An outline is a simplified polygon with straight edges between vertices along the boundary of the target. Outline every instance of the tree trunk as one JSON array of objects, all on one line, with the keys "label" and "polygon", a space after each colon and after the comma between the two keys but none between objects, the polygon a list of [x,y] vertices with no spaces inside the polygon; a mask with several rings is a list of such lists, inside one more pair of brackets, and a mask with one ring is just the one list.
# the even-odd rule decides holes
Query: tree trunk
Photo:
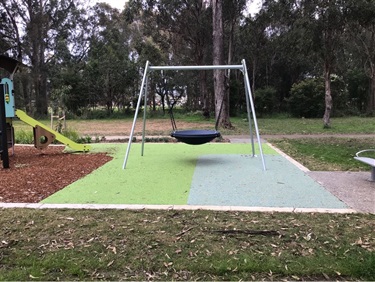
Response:
[{"label": "tree trunk", "polygon": [[367,113],[372,114],[374,114],[375,112],[375,64],[370,63],[370,72],[371,70],[370,79],[370,90],[368,102],[367,109]]},{"label": "tree trunk", "polygon": [[48,113],[48,108],[47,103],[48,105],[47,98],[47,79],[43,74],[39,74],[41,75],[34,81],[35,89],[35,94],[36,104],[35,102],[37,116],[45,117]]},{"label": "tree trunk", "polygon": [[36,114],[39,116],[43,116],[47,115],[48,111],[47,92],[47,80],[45,60],[45,54],[46,46],[45,39],[47,34],[47,30],[45,28],[46,15],[44,14],[41,0],[36,6],[28,5],[28,7],[30,18],[30,28],[29,32],[31,49],[29,54],[33,68],[33,79],[35,94],[35,98]]},{"label": "tree trunk", "polygon": [[[215,102],[215,118],[219,120],[219,124],[225,128],[229,128],[232,127],[229,117],[229,102],[225,95],[225,70],[214,70],[214,80]],[[213,65],[224,65],[224,41],[223,28],[222,5],[222,0],[212,0],[213,20]]]},{"label": "tree trunk", "polygon": [[252,63],[252,76],[251,89],[253,97],[254,102],[255,100],[255,90],[256,76],[256,72],[257,62],[256,58],[253,58]]},{"label": "tree trunk", "polygon": [[200,71],[199,74],[199,82],[200,96],[202,100],[201,108],[205,117],[209,117],[210,115],[210,98],[208,94],[207,87],[207,83],[206,72],[204,71]]},{"label": "tree trunk", "polygon": [[371,78],[370,93],[369,98],[368,109],[368,113],[374,114],[375,112],[375,73],[374,73]]},{"label": "tree trunk", "polygon": [[326,62],[325,64],[324,71],[325,91],[325,111],[323,119],[323,124],[324,128],[330,128],[330,117],[333,104],[331,93],[331,83],[330,76],[331,68],[330,64]]}]

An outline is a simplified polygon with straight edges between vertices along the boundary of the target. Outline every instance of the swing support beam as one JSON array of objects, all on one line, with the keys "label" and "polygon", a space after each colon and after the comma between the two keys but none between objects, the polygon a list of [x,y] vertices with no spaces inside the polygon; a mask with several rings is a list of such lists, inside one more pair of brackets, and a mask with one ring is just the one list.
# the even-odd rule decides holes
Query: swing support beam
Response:
[{"label": "swing support beam", "polygon": [[263,170],[266,171],[266,166],[260,137],[252,94],[245,60],[243,59],[241,65],[217,65],[195,66],[151,66],[149,61],[146,62],[141,86],[139,94],[134,118],[124,159],[123,166],[124,170],[126,167],[134,134],[136,122],[141,104],[142,98],[144,98],[144,113],[143,118],[142,141],[141,156],[145,155],[144,154],[145,133],[146,123],[147,94],[148,74],[152,71],[165,71],[203,70],[239,70],[243,73],[245,89],[247,111],[249,123],[250,138],[252,147],[252,156],[255,157],[255,149],[253,131],[251,123],[252,119],[254,124],[255,131],[261,157]]}]

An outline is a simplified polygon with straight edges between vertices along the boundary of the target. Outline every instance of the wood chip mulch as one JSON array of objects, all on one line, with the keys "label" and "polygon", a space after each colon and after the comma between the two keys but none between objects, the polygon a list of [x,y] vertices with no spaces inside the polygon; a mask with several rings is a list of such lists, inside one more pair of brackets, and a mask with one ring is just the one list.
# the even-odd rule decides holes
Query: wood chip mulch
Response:
[{"label": "wood chip mulch", "polygon": [[31,146],[15,146],[14,155],[12,155],[12,150],[9,148],[9,160],[10,168],[4,170],[2,161],[0,161],[0,202],[11,203],[37,203],[70,184],[90,173],[113,158],[104,153],[63,153],[65,146],[50,146],[43,150],[39,150]]}]

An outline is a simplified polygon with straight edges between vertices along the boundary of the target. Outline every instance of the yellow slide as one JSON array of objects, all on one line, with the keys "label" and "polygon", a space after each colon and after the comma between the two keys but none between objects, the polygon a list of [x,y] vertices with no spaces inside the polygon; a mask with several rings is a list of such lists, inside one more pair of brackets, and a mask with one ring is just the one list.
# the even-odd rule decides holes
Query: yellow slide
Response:
[{"label": "yellow slide", "polygon": [[48,132],[50,136],[51,136],[56,140],[76,151],[79,151],[86,152],[90,150],[90,146],[88,145],[83,144],[79,144],[73,141],[59,133],[51,129],[47,126],[39,122],[26,114],[24,111],[17,109],[15,112],[15,114],[20,120],[33,127],[34,129],[34,136],[35,134],[35,129],[39,129],[38,128],[43,130],[43,132]]}]

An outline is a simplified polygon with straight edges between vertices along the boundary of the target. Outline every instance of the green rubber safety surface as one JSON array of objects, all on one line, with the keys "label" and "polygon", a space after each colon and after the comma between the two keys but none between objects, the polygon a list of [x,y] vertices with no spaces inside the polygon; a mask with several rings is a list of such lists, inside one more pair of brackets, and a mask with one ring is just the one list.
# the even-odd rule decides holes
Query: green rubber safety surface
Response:
[{"label": "green rubber safety surface", "polygon": [[[251,144],[210,143],[198,146],[194,146],[178,143],[146,143],[143,158],[141,154],[141,144],[132,144],[126,169],[122,169],[123,162],[127,144],[93,144],[91,152],[110,152],[114,159],[90,174],[43,200],[42,203],[95,204],[131,204],[182,205],[187,204],[191,185],[199,156],[204,155],[251,154]],[[263,143],[263,153],[267,155],[278,155],[275,151]],[[254,158],[261,170],[262,167],[261,157]],[[256,154],[259,154],[258,149],[256,144]]]}]

